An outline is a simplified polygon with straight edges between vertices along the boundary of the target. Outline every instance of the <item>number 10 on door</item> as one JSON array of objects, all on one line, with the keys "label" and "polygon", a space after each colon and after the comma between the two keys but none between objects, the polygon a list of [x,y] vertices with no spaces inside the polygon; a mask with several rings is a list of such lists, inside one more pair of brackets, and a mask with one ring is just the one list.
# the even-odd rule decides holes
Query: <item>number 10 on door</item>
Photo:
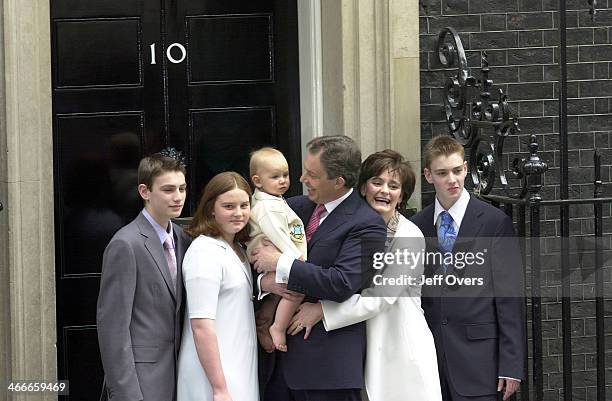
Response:
[{"label": "number 10 on door", "polygon": [[[166,52],[166,56],[168,60],[172,63],[177,64],[183,62],[186,57],[187,53],[185,48],[182,44],[178,43],[173,43],[167,47]],[[152,65],[156,64],[156,43],[150,44],[151,62]],[[173,57],[171,53],[173,48],[178,48],[181,54],[181,57],[177,59],[178,58]]]}]

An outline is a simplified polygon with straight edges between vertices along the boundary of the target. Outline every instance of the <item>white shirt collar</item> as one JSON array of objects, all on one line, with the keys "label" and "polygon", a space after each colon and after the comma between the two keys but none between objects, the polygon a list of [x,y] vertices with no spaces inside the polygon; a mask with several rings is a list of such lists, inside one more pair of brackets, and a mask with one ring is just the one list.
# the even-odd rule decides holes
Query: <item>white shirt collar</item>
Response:
[{"label": "white shirt collar", "polygon": [[171,221],[169,225],[170,232],[168,233],[150,214],[144,207],[142,212],[145,217],[153,227],[159,238],[163,246],[165,239],[169,237],[172,242],[173,246],[175,246],[173,235],[173,230]]},{"label": "white shirt collar", "polygon": [[[459,198],[451,207],[448,211],[452,218],[456,226],[455,228],[458,229],[461,225],[462,220],[465,214],[470,198],[469,194],[464,187],[462,193]],[[438,220],[438,216],[445,210],[436,196],[435,201],[435,207],[433,219],[433,224],[436,225]]]},{"label": "white shirt collar", "polygon": [[282,201],[284,198],[281,196],[272,195],[256,188],[253,194],[253,198],[257,200],[278,200]]},{"label": "white shirt collar", "polygon": [[352,194],[354,188],[350,188],[348,192],[339,198],[337,199],[324,204],[327,213],[322,216],[320,220],[321,223],[324,220],[327,215],[331,214],[336,207],[337,207],[346,199]]}]

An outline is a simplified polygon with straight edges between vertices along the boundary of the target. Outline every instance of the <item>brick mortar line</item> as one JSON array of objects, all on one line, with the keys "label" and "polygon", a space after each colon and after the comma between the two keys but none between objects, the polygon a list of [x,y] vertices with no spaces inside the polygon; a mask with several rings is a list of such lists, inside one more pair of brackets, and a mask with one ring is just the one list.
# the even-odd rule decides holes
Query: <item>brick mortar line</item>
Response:
[{"label": "brick mortar line", "polygon": [[[558,97],[554,98],[525,99],[511,98],[509,97],[508,101],[510,104],[514,104],[517,102],[527,102],[548,101],[559,101]],[[579,100],[608,99],[612,99],[612,97],[592,96],[590,97],[568,97],[568,100]],[[426,103],[421,105],[421,107],[426,106],[444,106],[444,103]],[[423,89],[442,89],[444,88],[438,87],[423,87]],[[591,114],[604,115],[608,115],[612,113],[593,113]]]},{"label": "brick mortar line", "polygon": [[[492,71],[496,68],[521,67],[557,67],[559,64],[507,64],[505,65],[497,65],[489,66]],[[602,64],[608,64],[612,62],[612,60],[608,61],[591,61],[575,62],[567,63],[567,65],[579,65],[600,63]],[[445,69],[419,69],[419,72],[454,72],[456,69],[443,68]],[[468,70],[473,69],[479,70],[482,67],[474,66],[468,68]]]},{"label": "brick mortar line", "polygon": [[[513,11],[499,12],[491,11],[493,12],[471,13],[449,14],[445,14],[427,15],[419,14],[419,18],[428,18],[451,17],[472,16],[495,15],[502,15],[525,14],[557,14],[560,12],[557,10],[541,10],[537,11]],[[579,9],[568,9],[565,11],[576,13],[584,12],[589,13],[589,8]],[[612,11],[612,7],[608,7],[604,8],[597,8],[597,12]]]},{"label": "brick mortar line", "polygon": [[[458,32],[460,35],[465,34],[475,34],[498,33],[504,33],[508,32],[512,33],[529,32],[558,32],[558,28],[553,27],[551,28],[528,28],[518,29],[496,30],[465,31]],[[605,26],[576,27],[568,27],[566,31],[577,30],[597,30],[595,29],[603,30],[603,29],[607,30],[611,27],[607,25]],[[434,37],[438,35],[433,33],[429,31],[426,33],[419,33],[419,37]]]}]

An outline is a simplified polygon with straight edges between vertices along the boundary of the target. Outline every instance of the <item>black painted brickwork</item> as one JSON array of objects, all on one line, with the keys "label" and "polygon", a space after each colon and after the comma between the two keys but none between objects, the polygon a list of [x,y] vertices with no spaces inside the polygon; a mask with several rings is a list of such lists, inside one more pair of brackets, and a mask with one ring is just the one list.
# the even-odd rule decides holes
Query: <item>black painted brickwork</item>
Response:
[{"label": "black painted brickwork", "polygon": [[[437,34],[444,26],[452,26],[459,32],[474,76],[479,79],[480,52],[487,50],[491,69],[490,78],[509,95],[515,114],[520,118],[521,136],[507,139],[505,149],[505,166],[515,157],[526,155],[529,134],[536,133],[542,153],[549,165],[542,194],[545,199],[559,198],[558,82],[559,72],[558,0],[420,0],[421,136],[423,144],[434,135],[447,134],[442,107],[443,82],[452,72],[443,70],[437,60],[436,45]],[[604,196],[612,196],[612,50],[612,0],[598,0],[598,10],[594,23],[588,13],[588,0],[567,0],[567,23],[569,163],[570,198],[593,197],[593,155],[596,148],[602,153]],[[573,378],[573,401],[596,400],[596,387],[594,274],[592,260],[583,260],[572,265],[571,281]],[[544,375],[545,400],[555,401],[563,399],[560,263],[558,256],[548,255],[543,260],[542,276]],[[612,267],[612,252],[606,252],[605,285],[606,377],[608,399],[612,399]],[[592,206],[571,207],[570,233],[573,238],[591,236],[594,231]],[[542,212],[542,234],[553,239],[560,234],[559,208],[544,208]],[[608,250],[612,247],[612,221],[610,203],[604,206],[604,230]],[[423,204],[427,204],[433,200],[433,189],[423,178]]]}]

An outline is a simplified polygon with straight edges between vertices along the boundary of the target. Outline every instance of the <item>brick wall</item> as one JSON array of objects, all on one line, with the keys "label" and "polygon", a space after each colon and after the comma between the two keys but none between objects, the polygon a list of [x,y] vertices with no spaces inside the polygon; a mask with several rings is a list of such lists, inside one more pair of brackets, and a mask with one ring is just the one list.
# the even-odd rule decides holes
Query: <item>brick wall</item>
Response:
[{"label": "brick wall", "polygon": [[[549,164],[542,193],[544,199],[559,198],[559,168],[560,162],[558,129],[559,49],[557,0],[420,0],[421,136],[423,144],[434,135],[448,134],[442,107],[443,82],[453,71],[443,69],[437,60],[436,36],[443,27],[451,26],[460,33],[472,74],[478,79],[482,51],[487,51],[491,70],[490,79],[508,95],[522,130],[519,136],[508,139],[504,147],[506,169],[513,157],[526,155],[529,134],[536,133],[542,156]],[[602,177],[605,196],[612,196],[610,180],[612,161],[612,70],[612,1],[598,0],[598,11],[593,22],[589,13],[588,0],[567,0],[568,124],[570,198],[593,197],[593,155],[596,148],[602,153]],[[596,400],[594,272],[592,258],[572,259],[571,292],[573,363],[573,401]],[[542,275],[544,378],[545,400],[562,400],[562,354],[560,260],[558,255],[548,255],[544,260]],[[570,230],[572,249],[581,246],[577,238],[593,235],[593,206],[584,205],[570,208]],[[612,385],[612,269],[605,269],[606,314],[607,384]],[[560,234],[558,208],[549,207],[542,210],[542,235],[553,238]],[[609,250],[612,221],[609,203],[604,205],[604,232]],[[433,188],[423,180],[423,205],[433,201]],[[612,386],[607,386],[607,398],[612,400]],[[605,265],[612,265],[612,259],[607,257]]]}]

